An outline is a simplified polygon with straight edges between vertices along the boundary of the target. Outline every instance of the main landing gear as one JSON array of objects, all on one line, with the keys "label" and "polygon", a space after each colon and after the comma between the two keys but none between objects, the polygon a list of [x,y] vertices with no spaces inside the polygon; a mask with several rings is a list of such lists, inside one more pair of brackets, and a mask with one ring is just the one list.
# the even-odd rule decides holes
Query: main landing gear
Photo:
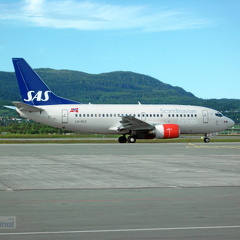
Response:
[{"label": "main landing gear", "polygon": [[204,141],[205,143],[209,143],[210,141],[210,137],[209,139],[208,134],[205,134]]},{"label": "main landing gear", "polygon": [[126,137],[126,135],[122,135],[124,136],[120,136],[118,139],[118,142],[121,143],[127,143],[125,142],[131,143],[135,143],[136,142],[136,138],[137,137],[133,136]]},{"label": "main landing gear", "polygon": [[[136,141],[136,136],[131,135],[127,137],[125,136],[127,135],[122,135],[124,136],[120,136],[118,139],[118,142],[121,143],[127,143],[125,142],[131,143],[135,143]],[[205,134],[204,141],[205,143],[209,143],[210,141],[209,135],[207,134]]]}]

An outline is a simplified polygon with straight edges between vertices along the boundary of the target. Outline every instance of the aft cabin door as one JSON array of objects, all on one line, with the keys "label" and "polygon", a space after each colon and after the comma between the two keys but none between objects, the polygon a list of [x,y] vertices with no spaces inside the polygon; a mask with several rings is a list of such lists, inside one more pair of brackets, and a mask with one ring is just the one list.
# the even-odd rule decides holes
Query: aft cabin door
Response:
[{"label": "aft cabin door", "polygon": [[62,109],[62,123],[68,123],[68,110],[64,109],[63,111]]},{"label": "aft cabin door", "polygon": [[203,116],[203,123],[208,123],[208,111],[207,110],[203,110],[202,112]]}]

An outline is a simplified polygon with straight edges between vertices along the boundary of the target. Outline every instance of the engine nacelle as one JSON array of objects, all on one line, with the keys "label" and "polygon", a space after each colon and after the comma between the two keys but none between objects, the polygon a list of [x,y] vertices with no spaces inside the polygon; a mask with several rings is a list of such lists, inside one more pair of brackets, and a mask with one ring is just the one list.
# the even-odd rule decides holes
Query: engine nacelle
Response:
[{"label": "engine nacelle", "polygon": [[180,130],[179,125],[175,124],[163,124],[161,125],[156,125],[155,128],[155,138],[159,139],[174,138],[178,138],[180,135]]}]

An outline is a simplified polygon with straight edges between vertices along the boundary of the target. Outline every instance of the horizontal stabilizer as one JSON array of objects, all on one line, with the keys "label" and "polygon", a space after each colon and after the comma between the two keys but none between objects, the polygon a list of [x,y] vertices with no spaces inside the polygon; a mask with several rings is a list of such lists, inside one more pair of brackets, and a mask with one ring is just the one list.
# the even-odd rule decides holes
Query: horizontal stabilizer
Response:
[{"label": "horizontal stabilizer", "polygon": [[21,111],[36,112],[42,112],[43,110],[43,109],[38,107],[27,104],[20,102],[16,102],[16,101],[12,103]]},{"label": "horizontal stabilizer", "polygon": [[14,106],[4,106],[4,107],[12,110],[16,110],[16,107]]}]

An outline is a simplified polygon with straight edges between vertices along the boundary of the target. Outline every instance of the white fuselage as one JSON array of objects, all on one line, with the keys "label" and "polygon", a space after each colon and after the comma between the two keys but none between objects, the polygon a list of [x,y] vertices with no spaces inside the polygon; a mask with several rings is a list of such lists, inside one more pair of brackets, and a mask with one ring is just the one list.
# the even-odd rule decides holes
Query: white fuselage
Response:
[{"label": "white fuselage", "polygon": [[17,110],[22,117],[28,118],[41,123],[55,127],[83,133],[110,134],[118,133],[117,129],[121,124],[122,116],[132,116],[154,126],[164,124],[175,124],[179,125],[181,133],[198,134],[198,133],[205,134],[221,131],[230,127],[233,126],[234,122],[217,111],[213,109],[198,106],[178,105],[115,105],[81,104],[65,105],[43,105],[38,107],[44,110],[41,112],[33,112]]}]

